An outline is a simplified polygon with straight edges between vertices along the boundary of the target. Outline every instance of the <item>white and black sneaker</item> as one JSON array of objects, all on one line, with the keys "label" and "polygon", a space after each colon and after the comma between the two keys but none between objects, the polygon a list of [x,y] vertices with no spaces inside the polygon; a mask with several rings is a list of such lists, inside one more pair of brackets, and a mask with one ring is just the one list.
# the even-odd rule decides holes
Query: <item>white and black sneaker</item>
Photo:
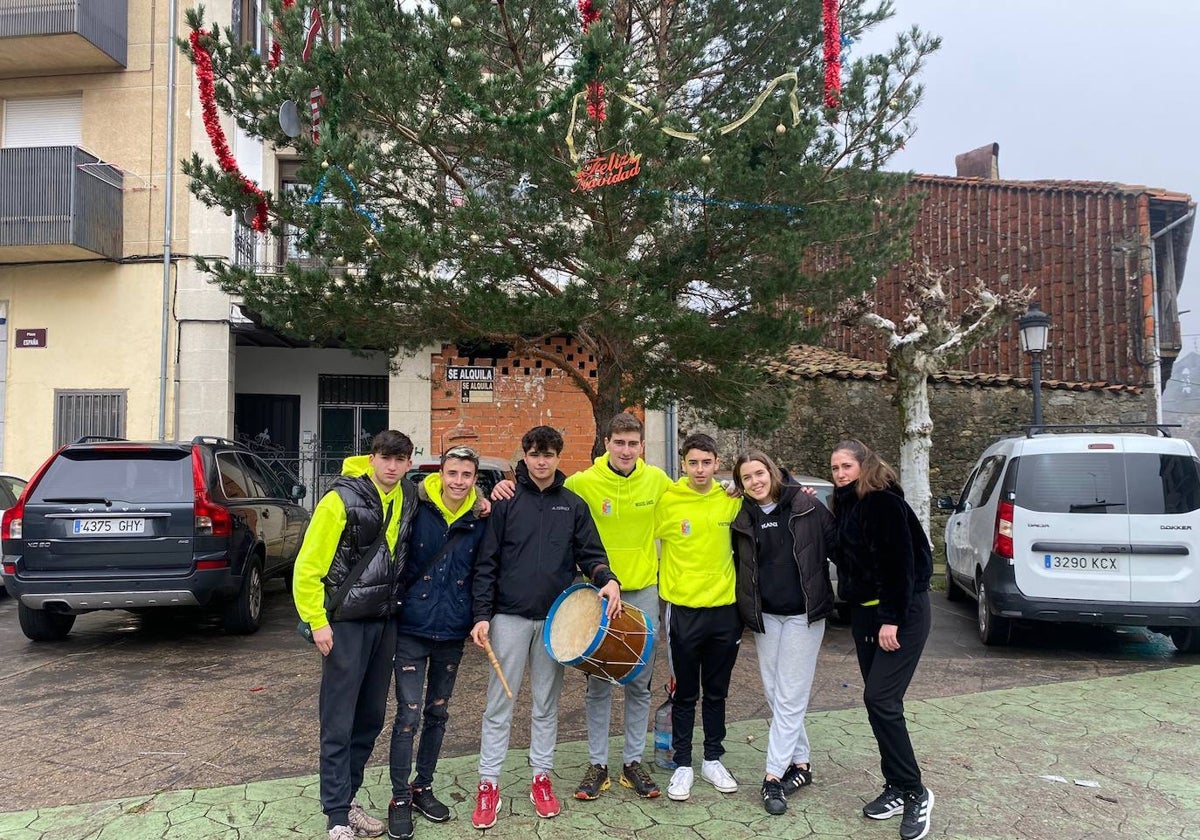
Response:
[{"label": "white and black sneaker", "polygon": [[905,802],[903,792],[887,783],[880,795],[875,799],[864,806],[862,812],[865,817],[877,820],[886,820],[903,812]]},{"label": "white and black sneaker", "polygon": [[931,825],[931,814],[934,801],[934,794],[929,789],[924,787],[919,791],[904,792],[903,815],[899,833],[902,840],[920,840],[929,833]]}]

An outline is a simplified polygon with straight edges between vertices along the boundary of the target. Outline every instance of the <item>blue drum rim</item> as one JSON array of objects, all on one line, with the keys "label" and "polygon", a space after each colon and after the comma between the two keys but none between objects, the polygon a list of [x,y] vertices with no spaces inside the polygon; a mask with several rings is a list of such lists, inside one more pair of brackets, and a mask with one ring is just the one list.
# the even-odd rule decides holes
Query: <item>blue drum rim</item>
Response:
[{"label": "blue drum rim", "polygon": [[602,599],[600,621],[596,633],[586,649],[578,656],[569,660],[560,659],[555,655],[551,642],[551,630],[554,618],[562,604],[575,592],[581,589],[587,589],[599,594],[599,588],[585,582],[580,582],[569,587],[558,596],[552,606],[543,624],[543,643],[548,655],[554,661],[566,666],[574,666],[586,660],[600,645],[604,637],[609,621],[606,610],[607,604],[607,599]]}]

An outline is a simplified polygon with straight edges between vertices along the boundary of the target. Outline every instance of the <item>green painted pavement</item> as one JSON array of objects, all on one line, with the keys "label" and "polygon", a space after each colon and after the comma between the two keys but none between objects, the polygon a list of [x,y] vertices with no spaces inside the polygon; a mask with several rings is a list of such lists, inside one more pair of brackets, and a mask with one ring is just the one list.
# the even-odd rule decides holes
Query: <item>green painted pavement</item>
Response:
[{"label": "green painted pavement", "polygon": [[[1200,665],[1131,675],[909,702],[911,730],[927,783],[936,794],[931,837],[1069,840],[1100,837],[1200,838]],[[743,784],[738,794],[722,795],[698,778],[690,801],[640,800],[617,784],[594,803],[569,798],[587,760],[586,745],[577,741],[559,745],[555,786],[564,807],[558,819],[538,821],[528,796],[529,769],[521,765],[525,752],[515,749],[501,778],[502,810],[488,840],[709,840],[895,838],[899,820],[875,823],[863,819],[858,810],[880,787],[877,756],[862,709],[810,714],[808,721],[816,783],[793,797],[787,815],[770,818],[762,809],[759,793],[767,729],[765,720],[730,725],[725,763]],[[325,837],[315,775],[194,791],[182,790],[0,815],[2,840],[320,840]],[[469,824],[476,781],[476,756],[442,760],[437,789],[457,818],[442,826],[418,820],[417,838],[463,840],[480,835]],[[383,815],[390,793],[385,766],[370,768],[360,797],[372,812]],[[1097,782],[1099,787],[1079,786],[1074,780]],[[1042,779],[1042,775],[1064,777],[1066,783]],[[667,772],[655,771],[664,790]]]}]

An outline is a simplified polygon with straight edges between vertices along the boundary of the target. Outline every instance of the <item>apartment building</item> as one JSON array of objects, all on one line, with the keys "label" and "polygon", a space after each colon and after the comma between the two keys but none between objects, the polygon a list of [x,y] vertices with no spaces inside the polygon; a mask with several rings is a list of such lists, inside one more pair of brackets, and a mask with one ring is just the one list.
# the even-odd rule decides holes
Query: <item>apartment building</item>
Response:
[{"label": "apartment building", "polygon": [[[286,236],[266,238],[252,232],[242,221],[204,207],[189,192],[178,162],[194,153],[215,160],[202,119],[194,71],[171,37],[187,35],[183,17],[192,0],[1,0],[0,17],[0,469],[29,476],[57,446],[86,434],[172,440],[201,434],[243,438],[285,461],[319,493],[339,470],[343,455],[361,452],[373,433],[389,426],[410,432],[421,456],[432,456],[451,442],[474,443],[490,455],[517,456],[519,434],[538,422],[562,426],[569,434],[566,468],[586,466],[591,443],[590,408],[584,396],[531,360],[459,358],[455,346],[429,348],[408,358],[361,354],[279,333],[208,282],[191,259],[196,255],[254,264],[264,272],[300,256]],[[268,190],[288,190],[295,181],[296,156],[249,140],[225,117],[223,126],[241,170]],[[219,0],[205,4],[205,16],[261,50],[269,46],[265,0]],[[494,367],[495,389],[446,381],[446,366]]]}]

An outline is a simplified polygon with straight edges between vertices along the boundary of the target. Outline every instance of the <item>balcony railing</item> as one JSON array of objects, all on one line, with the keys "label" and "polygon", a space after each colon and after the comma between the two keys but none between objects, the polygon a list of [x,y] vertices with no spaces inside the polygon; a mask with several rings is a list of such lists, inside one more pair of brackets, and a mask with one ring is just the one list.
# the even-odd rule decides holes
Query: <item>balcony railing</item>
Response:
[{"label": "balcony railing", "polygon": [[0,0],[0,76],[21,76],[115,70],[126,67],[128,47],[128,0]]},{"label": "balcony railing", "polygon": [[103,257],[116,260],[123,255],[123,200],[121,171],[80,148],[69,146],[0,149],[0,263]]}]

